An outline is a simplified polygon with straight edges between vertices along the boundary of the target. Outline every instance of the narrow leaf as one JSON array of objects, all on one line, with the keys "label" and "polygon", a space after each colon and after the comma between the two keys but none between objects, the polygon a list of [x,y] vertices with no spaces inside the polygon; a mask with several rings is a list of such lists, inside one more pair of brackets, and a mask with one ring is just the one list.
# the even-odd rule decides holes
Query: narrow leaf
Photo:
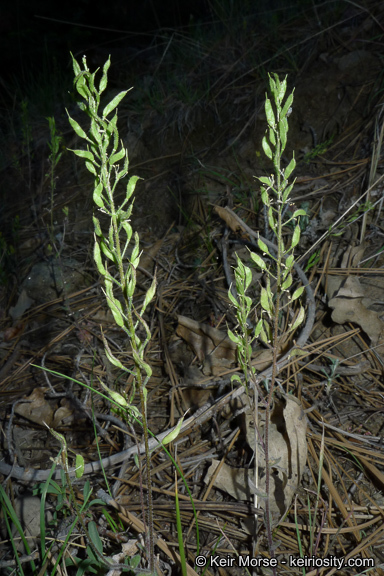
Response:
[{"label": "narrow leaf", "polygon": [[258,180],[264,184],[265,184],[270,187],[271,186],[273,186],[273,183],[269,177],[258,177]]},{"label": "narrow leaf", "polygon": [[120,151],[112,155],[109,159],[109,165],[111,166],[117,163],[118,162],[125,156],[126,152],[126,151],[123,145]]},{"label": "narrow leaf", "polygon": [[267,245],[259,238],[258,238],[257,242],[260,249],[264,254],[269,255],[270,255]]},{"label": "narrow leaf", "polygon": [[103,237],[103,233],[102,233],[99,220],[94,216],[93,217],[94,231],[97,237]]},{"label": "narrow leaf", "polygon": [[78,136],[88,141],[89,142],[91,142],[84,130],[81,127],[75,120],[70,117],[68,112],[67,110],[68,119],[70,124],[73,129]]},{"label": "narrow leaf", "polygon": [[278,98],[279,96],[279,100],[281,103],[283,99],[286,91],[287,85],[287,78],[286,76],[282,82],[280,82],[279,91]]},{"label": "narrow leaf", "polygon": [[155,275],[152,282],[150,287],[147,291],[145,295],[145,297],[141,310],[141,315],[143,314],[148,305],[152,300],[155,294],[156,290],[156,273]]},{"label": "narrow leaf", "polygon": [[300,286],[302,287],[297,288],[293,294],[291,298],[291,301],[293,301],[299,298],[300,298],[304,291],[305,287],[304,286]]},{"label": "narrow leaf", "polygon": [[182,425],[184,420],[185,414],[179,419],[179,420],[176,426],[163,438],[162,443],[164,445],[166,445],[173,441],[177,438],[180,433]]},{"label": "narrow leaf", "polygon": [[263,287],[262,286],[260,298],[260,303],[262,307],[268,314],[269,315],[271,315],[271,310],[270,303],[266,289]]},{"label": "narrow leaf", "polygon": [[115,262],[115,257],[114,253],[110,250],[105,240],[103,238],[100,243],[101,250],[104,255],[110,260],[113,262]]},{"label": "narrow leaf", "polygon": [[264,261],[258,254],[251,252],[250,257],[251,255],[251,258],[260,269],[265,270],[266,270],[266,265]]},{"label": "narrow leaf", "polygon": [[293,218],[296,218],[300,216],[307,216],[307,212],[303,209],[299,209],[295,211],[293,215]]},{"label": "narrow leaf", "polygon": [[237,308],[239,307],[239,304],[232,292],[232,288],[231,290],[232,284],[230,288],[228,291],[228,295],[229,299],[233,305]]},{"label": "narrow leaf", "polygon": [[133,177],[130,177],[127,185],[126,200],[128,201],[132,195],[135,189],[136,184],[140,177],[135,176],[131,176]]},{"label": "narrow leaf", "polygon": [[271,143],[275,148],[276,146],[276,138],[274,130],[271,127],[269,130],[269,139]]},{"label": "narrow leaf", "polygon": [[128,403],[124,397],[119,393],[109,388],[98,378],[99,381],[104,390],[108,392],[109,395],[116,404],[124,408],[128,407]]},{"label": "narrow leaf", "polygon": [[107,105],[104,109],[102,113],[103,118],[107,117],[118,105],[125,96],[129,90],[125,90],[116,95]]},{"label": "narrow leaf", "polygon": [[265,154],[268,158],[272,160],[273,154],[266,137],[264,136],[262,140],[262,146]]},{"label": "narrow leaf", "polygon": [[296,162],[294,156],[285,170],[284,176],[287,180],[288,179],[295,168],[296,166]]},{"label": "narrow leaf", "polygon": [[93,544],[100,554],[104,553],[103,552],[103,545],[100,537],[98,531],[96,523],[92,520],[88,523],[87,527],[89,536]]},{"label": "narrow leaf", "polygon": [[73,69],[75,77],[79,75],[81,73],[81,69],[77,61],[74,57],[72,53],[71,51],[71,53]]},{"label": "narrow leaf", "polygon": [[290,275],[289,273],[286,279],[281,286],[281,290],[284,291],[285,291],[291,286],[293,281],[291,273]]},{"label": "narrow leaf", "polygon": [[117,358],[113,355],[111,351],[108,343],[103,333],[102,332],[102,337],[105,351],[107,358],[113,365],[120,369],[126,371],[124,372],[129,372]]},{"label": "narrow leaf", "polygon": [[103,74],[100,82],[99,89],[99,90],[100,95],[105,89],[107,85],[107,73],[109,68],[111,64],[110,56],[109,56],[103,67]]},{"label": "narrow leaf", "polygon": [[97,176],[97,173],[95,168],[92,162],[86,160],[85,164],[87,169],[95,176]]},{"label": "narrow leaf", "polygon": [[289,185],[284,191],[282,198],[282,202],[285,204],[287,201],[288,203],[288,197],[290,193],[291,192],[294,185],[295,181]]},{"label": "narrow leaf", "polygon": [[93,194],[93,200],[96,205],[100,208],[104,208],[104,201],[102,197],[103,185],[101,182],[95,187]]},{"label": "narrow leaf", "polygon": [[255,328],[255,330],[254,334],[255,338],[258,338],[261,332],[263,326],[263,322],[261,318],[260,319],[257,324]]},{"label": "narrow leaf", "polygon": [[291,327],[289,327],[288,332],[293,332],[303,321],[305,317],[305,312],[303,307],[301,307],[297,317]]},{"label": "narrow leaf", "polygon": [[301,226],[297,225],[294,230],[292,237],[291,246],[292,250],[295,246],[297,246],[300,240],[300,227]]},{"label": "narrow leaf", "polygon": [[265,103],[265,108],[266,118],[269,125],[272,128],[276,126],[276,121],[271,102],[267,97]]},{"label": "narrow leaf", "polygon": [[294,256],[292,254],[288,256],[285,261],[285,267],[290,270],[291,268],[292,270],[294,260]]},{"label": "narrow leaf", "polygon": [[228,328],[227,332],[229,337],[231,341],[238,345],[241,343],[241,338],[233,333],[229,328]]},{"label": "narrow leaf", "polygon": [[94,259],[96,263],[99,272],[102,276],[106,276],[106,271],[104,266],[102,262],[100,247],[97,241],[95,241],[94,248]]},{"label": "narrow leaf", "polygon": [[76,473],[76,478],[80,478],[83,476],[85,467],[84,460],[83,456],[79,454],[76,454],[76,461],[75,466],[76,470],[75,475]]},{"label": "narrow leaf", "polygon": [[282,109],[281,115],[285,117],[286,115],[287,117],[287,113],[293,102],[294,97],[293,92],[287,97],[287,99]]}]

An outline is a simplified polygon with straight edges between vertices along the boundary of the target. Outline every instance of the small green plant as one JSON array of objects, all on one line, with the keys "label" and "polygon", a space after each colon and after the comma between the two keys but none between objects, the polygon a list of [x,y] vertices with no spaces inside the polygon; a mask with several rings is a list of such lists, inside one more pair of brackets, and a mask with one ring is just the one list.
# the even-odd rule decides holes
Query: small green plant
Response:
[{"label": "small green plant", "polygon": [[334,135],[333,135],[325,141],[315,145],[313,149],[306,153],[304,157],[304,162],[308,163],[313,160],[318,156],[326,153],[329,147],[332,143],[334,139]]},{"label": "small green plant", "polygon": [[326,378],[325,383],[326,385],[326,389],[325,389],[327,396],[330,394],[334,380],[335,380],[341,375],[338,373],[338,369],[340,362],[341,361],[337,358],[330,358],[330,361],[329,374],[326,369],[323,368],[322,371],[325,374]]},{"label": "small green plant", "polygon": [[342,221],[336,225],[334,224],[330,225],[328,232],[331,237],[333,236],[336,237],[342,236],[346,229],[349,225],[354,223],[361,218],[366,215],[369,211],[373,210],[374,206],[371,201],[367,200],[367,201],[361,204],[355,211]]},{"label": "small green plant", "polygon": [[[107,87],[107,75],[110,64],[110,57],[104,65],[100,82],[96,85],[95,73],[89,71],[85,56],[82,61],[82,68],[72,55],[76,90],[85,102],[80,102],[79,107],[90,117],[90,128],[87,132],[68,114],[70,124],[78,136],[86,142],[87,150],[72,150],[76,155],[84,159],[86,167],[94,177],[93,200],[98,210],[110,218],[108,233],[103,232],[99,218],[93,216],[95,238],[94,251],[94,258],[99,272],[104,279],[106,301],[118,326],[124,331],[131,346],[134,363],[132,368],[125,367],[112,353],[104,336],[103,340],[107,357],[112,364],[127,374],[133,375],[139,393],[141,418],[144,434],[148,507],[147,525],[148,531],[148,551],[150,572],[154,573],[153,509],[152,502],[150,453],[148,443],[149,435],[147,423],[147,391],[146,386],[152,372],[144,357],[146,347],[151,337],[151,333],[143,316],[146,309],[154,296],[156,288],[156,277],[152,282],[139,309],[134,306],[133,300],[136,284],[136,272],[140,259],[139,234],[133,232],[130,220],[133,207],[132,196],[139,177],[131,176],[127,182],[125,198],[120,206],[116,206],[114,194],[119,183],[128,173],[128,153],[119,137],[117,125],[117,107],[128,91],[123,91],[118,94],[99,112],[101,95]],[[110,268],[117,269],[117,276],[112,272]],[[119,299],[115,295],[115,290],[119,291]],[[128,250],[133,239],[133,249]]]},{"label": "small green plant", "polygon": [[[300,226],[298,222],[299,216],[307,216],[303,209],[296,210],[284,221],[284,209],[289,203],[294,181],[290,184],[288,180],[296,165],[294,156],[285,169],[281,165],[281,158],[286,146],[288,129],[288,118],[293,100],[293,92],[284,101],[287,85],[286,79],[280,82],[278,75],[269,76],[269,83],[272,101],[266,95],[265,108],[268,128],[262,142],[264,152],[273,165],[273,172],[271,176],[258,178],[261,183],[261,200],[266,210],[269,227],[272,231],[276,244],[274,250],[259,238],[258,245],[261,252],[273,265],[269,266],[259,254],[251,252],[249,258],[264,272],[265,284],[261,287],[260,302],[261,313],[254,328],[250,319],[253,303],[250,297],[246,295],[252,279],[251,269],[237,257],[237,265],[234,271],[238,300],[229,289],[228,295],[236,310],[238,325],[236,332],[228,331],[229,337],[237,344],[239,364],[244,374],[246,388],[249,394],[250,384],[254,390],[254,407],[256,428],[258,425],[258,403],[260,398],[266,410],[266,421],[263,442],[266,476],[265,520],[270,554],[274,558],[276,546],[273,541],[272,522],[270,511],[271,463],[269,459],[269,416],[276,386],[277,364],[279,353],[279,341],[283,329],[280,323],[282,312],[300,298],[304,290],[303,286],[293,289],[294,250],[300,239]],[[266,382],[267,393],[265,398],[257,383],[255,368],[251,365],[252,343],[258,337],[272,349],[272,373],[270,381]],[[300,306],[295,318],[285,331],[285,335],[294,332],[304,319],[304,308]],[[283,226],[293,225],[293,231],[288,247],[283,238]],[[255,461],[255,486],[258,487],[257,455]],[[240,376],[234,376],[233,381],[240,380]],[[256,508],[258,496],[256,492],[255,499]]]}]

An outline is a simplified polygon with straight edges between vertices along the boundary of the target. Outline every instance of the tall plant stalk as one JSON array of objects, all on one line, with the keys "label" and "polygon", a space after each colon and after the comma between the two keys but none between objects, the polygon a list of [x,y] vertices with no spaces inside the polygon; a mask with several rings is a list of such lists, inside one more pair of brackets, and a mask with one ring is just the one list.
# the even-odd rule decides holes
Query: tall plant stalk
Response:
[{"label": "tall plant stalk", "polygon": [[[270,499],[271,495],[271,464],[269,456],[269,421],[276,384],[280,332],[279,319],[282,310],[291,305],[293,301],[301,297],[305,287],[301,286],[292,292],[294,260],[294,249],[300,241],[300,227],[297,221],[300,216],[305,216],[305,210],[297,210],[284,222],[284,214],[294,183],[289,184],[288,180],[296,165],[294,156],[285,169],[281,165],[281,158],[287,143],[288,120],[293,100],[293,92],[284,101],[287,85],[286,79],[280,82],[278,75],[269,76],[269,83],[272,101],[266,95],[265,108],[268,129],[262,141],[263,150],[273,164],[273,172],[271,176],[258,178],[261,183],[261,197],[268,220],[268,226],[275,238],[276,252],[273,252],[259,237],[258,246],[262,254],[274,263],[269,267],[259,254],[251,252],[250,257],[259,268],[264,272],[265,284],[261,287],[260,300],[261,313],[253,333],[249,331],[248,317],[252,308],[252,300],[246,294],[252,279],[252,272],[237,256],[237,265],[235,269],[235,277],[238,301],[229,290],[228,295],[236,310],[239,327],[236,333],[229,330],[229,337],[237,344],[239,361],[244,374],[247,390],[250,383],[253,384],[254,394],[255,426],[257,426],[258,403],[261,392],[257,384],[255,368],[251,364],[252,341],[259,338],[272,348],[272,372],[270,381],[267,385],[267,397],[262,399],[266,410],[263,444],[265,459],[265,491],[267,496],[265,500],[265,519],[267,536],[271,557],[276,556],[273,541]],[[301,306],[295,320],[288,328],[286,334],[294,331],[304,321],[304,310]],[[292,222],[295,224],[289,247],[284,244],[283,227]],[[255,483],[257,488],[258,474],[256,453],[255,458]],[[233,380],[240,380],[239,376],[235,376]],[[254,504],[257,508],[257,494]]]},{"label": "tall plant stalk", "polygon": [[[148,506],[147,526],[148,530],[148,549],[150,569],[154,574],[153,506],[152,501],[150,456],[147,417],[147,383],[152,373],[151,367],[147,364],[144,357],[145,349],[151,337],[151,333],[143,315],[156,290],[156,277],[146,293],[140,309],[136,310],[133,301],[136,284],[136,272],[140,259],[139,234],[133,232],[130,222],[133,205],[132,196],[139,177],[131,176],[127,182],[125,200],[117,207],[114,196],[117,185],[128,173],[128,152],[119,138],[117,123],[117,107],[128,91],[119,92],[104,108],[99,115],[100,96],[107,86],[107,73],[110,66],[110,57],[104,65],[101,79],[97,88],[95,82],[96,72],[92,73],[88,69],[85,56],[82,61],[83,69],[72,55],[76,90],[85,101],[80,103],[80,107],[90,118],[90,129],[86,133],[77,122],[68,115],[70,124],[77,135],[87,142],[87,150],[72,150],[76,155],[84,159],[86,167],[94,177],[93,200],[99,211],[110,217],[108,234],[103,233],[99,219],[94,215],[93,219],[95,239],[94,250],[94,258],[99,272],[104,278],[106,300],[116,323],[126,334],[131,346],[134,364],[133,369],[126,367],[112,354],[106,338],[102,335],[107,358],[114,366],[133,376],[133,385],[138,387],[145,448],[146,475]],[[115,267],[117,271],[117,278],[110,272],[108,266]],[[114,296],[114,289],[119,290],[120,298]],[[128,251],[133,236],[133,249]],[[113,118],[107,118],[114,112]]]}]

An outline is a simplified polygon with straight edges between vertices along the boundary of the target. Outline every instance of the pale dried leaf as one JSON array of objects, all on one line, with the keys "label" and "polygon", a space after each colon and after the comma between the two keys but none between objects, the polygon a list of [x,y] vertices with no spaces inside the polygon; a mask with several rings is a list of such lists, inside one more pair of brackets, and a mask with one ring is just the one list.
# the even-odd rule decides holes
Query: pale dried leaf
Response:
[{"label": "pale dried leaf", "polygon": [[53,410],[49,403],[45,398],[46,388],[39,387],[34,389],[30,395],[22,402],[16,406],[15,413],[35,423],[40,424],[44,421],[48,426],[52,426],[53,414]]},{"label": "pale dried leaf", "polygon": [[[269,431],[269,462],[272,473],[270,477],[270,506],[274,527],[278,524],[290,505],[301,479],[305,465],[307,456],[306,430],[307,422],[300,402],[291,395],[285,395],[281,400],[276,398],[273,410],[270,416]],[[226,492],[236,499],[241,500],[251,500],[252,492],[248,479],[251,478],[260,493],[264,493],[266,489],[265,482],[265,455],[261,444],[258,440],[258,451],[259,476],[257,484],[254,480],[254,469],[233,469],[224,463],[214,481],[214,486]],[[255,417],[253,413],[246,414],[246,430],[247,440],[251,448],[255,451],[255,438],[264,438],[265,416],[261,410],[258,417],[258,432],[255,437]],[[208,485],[220,462],[213,460],[204,480]],[[259,507],[264,507],[262,498]]]},{"label": "pale dried leaf", "polygon": [[366,308],[363,303],[361,298],[348,299],[335,297],[329,301],[329,306],[334,309],[332,313],[332,320],[338,324],[342,324],[347,322],[351,322],[359,325],[362,329],[369,337],[373,345],[377,345],[383,339],[384,333],[384,324],[379,318],[377,313]]}]

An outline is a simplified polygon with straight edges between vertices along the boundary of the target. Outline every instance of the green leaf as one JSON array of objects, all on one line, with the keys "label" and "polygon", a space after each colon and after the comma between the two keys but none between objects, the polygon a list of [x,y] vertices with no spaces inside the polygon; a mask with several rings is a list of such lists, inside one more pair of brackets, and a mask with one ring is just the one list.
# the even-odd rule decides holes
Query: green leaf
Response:
[{"label": "green leaf", "polygon": [[75,120],[70,117],[68,112],[67,110],[68,119],[70,124],[73,129],[78,136],[88,141],[89,142],[91,142],[84,130],[81,127]]},{"label": "green leaf", "polygon": [[294,182],[287,186],[283,193],[282,200],[282,201],[284,205],[287,201],[288,203],[288,197],[290,193],[291,192],[295,182],[295,179]]},{"label": "green leaf", "polygon": [[294,156],[285,170],[284,176],[287,180],[288,179],[295,168],[296,166],[296,162]]},{"label": "green leaf", "polygon": [[292,254],[286,258],[286,259],[284,264],[287,269],[291,270],[293,266],[294,259],[294,255]]},{"label": "green leaf", "polygon": [[113,250],[112,252],[107,244],[107,241],[103,238],[100,243],[101,250],[104,255],[110,260],[113,262],[115,262],[115,256],[113,252]]},{"label": "green leaf", "polygon": [[229,299],[233,305],[234,305],[236,309],[239,307],[239,304],[232,292],[231,287],[230,287],[228,291],[228,295]]},{"label": "green leaf", "polygon": [[181,429],[184,419],[185,415],[184,414],[179,420],[176,426],[163,438],[162,442],[163,446],[168,444],[176,439],[180,433]]},{"label": "green leaf", "polygon": [[90,92],[87,85],[85,77],[86,74],[88,78],[88,73],[81,73],[78,78],[75,79],[74,84],[79,94],[86,100],[91,97],[90,96]]},{"label": "green leaf", "polygon": [[261,288],[260,303],[263,309],[267,312],[270,317],[272,313],[270,302],[267,291],[264,287]]},{"label": "green leaf", "polygon": [[292,249],[296,246],[297,246],[300,240],[300,227],[301,226],[297,225],[294,230],[292,237],[291,244],[291,249]]},{"label": "green leaf", "polygon": [[136,271],[134,267],[130,265],[129,268],[129,273],[127,270],[127,274],[126,276],[127,278],[130,273],[131,277],[126,288],[128,298],[132,298],[135,290],[136,284]]},{"label": "green leaf", "polygon": [[276,74],[277,80],[278,83],[279,81],[279,89],[278,96],[280,103],[281,103],[284,97],[286,91],[287,85],[287,75],[281,83],[278,79],[278,77]]},{"label": "green leaf", "polygon": [[137,181],[141,178],[136,176],[131,176],[129,179],[127,186],[126,196],[126,200],[128,201],[132,195],[135,189]]},{"label": "green leaf", "polygon": [[279,131],[281,143],[281,153],[283,152],[286,146],[287,139],[288,125],[286,118],[284,118],[280,120],[279,125]]},{"label": "green leaf", "polygon": [[87,169],[95,176],[97,176],[97,172],[92,162],[91,162],[87,160],[85,163]]},{"label": "green leaf", "polygon": [[255,328],[254,337],[257,338],[258,338],[261,332],[263,326],[263,322],[261,318],[260,319],[257,324]]},{"label": "green leaf", "polygon": [[79,75],[81,73],[81,69],[80,66],[77,61],[74,57],[72,53],[73,52],[70,52],[71,58],[72,56],[72,61],[73,69],[75,77]]},{"label": "green leaf", "polygon": [[228,328],[227,330],[228,336],[232,342],[236,343],[234,344],[240,345],[242,342],[241,338],[237,335],[235,334]]},{"label": "green leaf", "polygon": [[93,163],[95,161],[94,156],[89,150],[74,150],[68,149],[71,151],[76,155],[79,157],[87,159],[91,162]]},{"label": "green leaf", "polygon": [[119,300],[115,298],[113,294],[112,281],[106,275],[105,280],[106,293],[107,303],[114,317],[115,323],[120,327],[124,327],[124,316],[121,304]]},{"label": "green leaf", "polygon": [[269,206],[270,199],[269,198],[267,190],[263,187],[261,187],[261,197],[262,201],[265,206]]},{"label": "green leaf", "polygon": [[271,102],[267,97],[265,103],[265,108],[266,118],[268,123],[271,128],[273,128],[276,126],[276,122],[274,113]]},{"label": "green leaf", "polygon": [[87,527],[89,536],[93,544],[100,554],[104,553],[103,552],[103,547],[101,539],[98,532],[96,523],[92,520],[88,523]]},{"label": "green leaf", "polygon": [[99,131],[99,128],[94,118],[93,120],[93,117],[91,121],[90,132],[98,146],[101,146],[102,142],[102,137]]},{"label": "green leaf", "polygon": [[302,323],[305,317],[305,312],[303,307],[301,307],[299,311],[298,315],[291,327],[290,326],[287,333],[292,332]]},{"label": "green leaf", "polygon": [[[270,90],[274,96],[277,96],[278,94],[276,83],[271,74],[268,74],[269,78]],[[275,77],[278,81],[278,77],[277,74],[274,74]]]},{"label": "green leaf", "polygon": [[293,102],[294,97],[293,92],[287,97],[287,99],[282,109],[281,114],[281,115],[285,117],[287,114],[287,113]]},{"label": "green leaf", "polygon": [[265,270],[267,269],[266,265],[264,261],[258,254],[251,252],[250,255],[251,258],[260,269]]},{"label": "green leaf", "polygon": [[107,117],[118,105],[125,96],[129,90],[125,90],[116,95],[107,105],[104,109],[102,113],[103,118]]},{"label": "green leaf", "polygon": [[232,374],[231,380],[231,384],[234,384],[235,382],[240,384],[241,386],[242,384],[242,382],[240,376],[238,374],[234,374],[233,376]]},{"label": "green leaf", "polygon": [[269,130],[269,139],[271,143],[275,148],[276,146],[276,138],[274,130],[271,127]]},{"label": "green leaf", "polygon": [[277,223],[274,217],[272,207],[269,207],[268,214],[268,220],[270,228],[275,232],[276,232],[276,229]]},{"label": "green leaf", "polygon": [[143,315],[144,312],[148,305],[152,300],[155,294],[156,290],[156,283],[157,285],[156,279],[156,275],[155,275],[152,282],[150,287],[147,291],[145,295],[145,297],[141,310],[140,314]]},{"label": "green leaf", "polygon": [[273,186],[273,183],[269,177],[258,177],[258,180],[264,184],[265,184],[270,187]]},{"label": "green leaf", "polygon": [[268,325],[263,320],[262,327],[260,333],[260,338],[265,344],[269,344],[269,340],[267,332],[268,332]]},{"label": "green leaf", "polygon": [[289,274],[288,275],[284,282],[282,283],[281,288],[282,291],[287,291],[292,284],[293,281],[292,276],[293,275]]},{"label": "green leaf", "polygon": [[84,460],[83,456],[79,454],[76,454],[76,460],[75,465],[76,473],[75,471],[76,477],[76,478],[80,478],[83,476],[85,467]]},{"label": "green leaf", "polygon": [[129,243],[131,239],[133,230],[132,231],[132,227],[127,219],[123,222],[122,223],[122,227],[124,230],[126,234],[127,238],[127,243]]},{"label": "green leaf", "polygon": [[108,343],[103,333],[102,332],[102,337],[105,351],[107,358],[111,364],[112,364],[118,368],[126,372],[129,372],[129,370],[123,366],[123,364],[113,355],[111,351]]},{"label": "green leaf", "polygon": [[99,220],[94,216],[93,217],[94,231],[97,237],[103,237],[103,233],[102,233]]},{"label": "green leaf", "polygon": [[112,155],[109,159],[109,165],[111,166],[117,163],[118,162],[125,156],[126,152],[126,151],[123,145],[120,151]]},{"label": "green leaf", "polygon": [[100,208],[104,208],[104,201],[102,197],[103,185],[101,182],[95,187],[93,194],[93,200],[96,205]]},{"label": "green leaf", "polygon": [[263,253],[263,254],[270,255],[267,245],[259,238],[258,238],[257,242],[260,249]]},{"label": "green leaf", "polygon": [[107,73],[109,68],[111,64],[110,56],[109,56],[103,67],[103,73],[99,86],[99,93],[101,94],[105,89],[106,88],[108,79],[107,78]]},{"label": "green leaf", "polygon": [[300,286],[302,287],[297,288],[293,294],[291,298],[291,301],[293,301],[299,298],[300,298],[304,291],[305,287],[304,286]]},{"label": "green leaf", "polygon": [[98,378],[99,381],[102,387],[107,391],[109,395],[115,403],[123,408],[124,408],[128,407],[128,403],[124,397],[119,393],[109,388]]},{"label": "green leaf", "polygon": [[299,209],[295,211],[292,217],[295,218],[299,217],[300,216],[307,216],[307,212],[303,209]]},{"label": "green leaf", "polygon": [[102,261],[101,253],[99,244],[96,240],[94,246],[94,259],[96,263],[99,272],[102,276],[106,276],[106,271]]},{"label": "green leaf", "polygon": [[272,160],[273,154],[266,137],[264,136],[262,140],[262,146],[265,154],[268,158]]}]

